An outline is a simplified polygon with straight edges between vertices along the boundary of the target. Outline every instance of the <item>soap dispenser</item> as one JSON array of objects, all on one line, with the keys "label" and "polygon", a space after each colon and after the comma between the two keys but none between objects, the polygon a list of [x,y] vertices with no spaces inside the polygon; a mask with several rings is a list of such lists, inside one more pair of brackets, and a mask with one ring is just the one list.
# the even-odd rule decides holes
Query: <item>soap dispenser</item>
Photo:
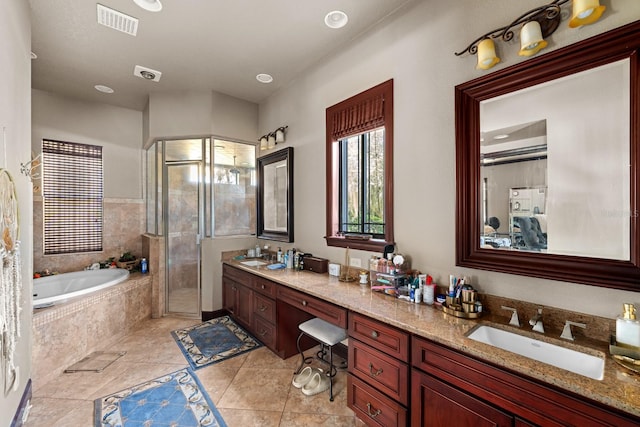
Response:
[{"label": "soap dispenser", "polygon": [[619,346],[633,347],[640,348],[640,322],[636,317],[636,309],[633,304],[625,303],[623,306],[623,314],[617,318],[616,325],[616,341]]}]

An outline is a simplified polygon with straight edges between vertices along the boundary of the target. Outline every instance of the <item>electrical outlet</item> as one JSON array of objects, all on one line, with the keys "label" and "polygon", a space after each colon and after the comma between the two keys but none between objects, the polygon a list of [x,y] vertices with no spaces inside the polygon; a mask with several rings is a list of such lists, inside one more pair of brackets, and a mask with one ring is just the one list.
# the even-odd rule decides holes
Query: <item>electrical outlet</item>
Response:
[{"label": "electrical outlet", "polygon": [[357,258],[350,258],[350,266],[355,267],[361,267],[361,259]]}]

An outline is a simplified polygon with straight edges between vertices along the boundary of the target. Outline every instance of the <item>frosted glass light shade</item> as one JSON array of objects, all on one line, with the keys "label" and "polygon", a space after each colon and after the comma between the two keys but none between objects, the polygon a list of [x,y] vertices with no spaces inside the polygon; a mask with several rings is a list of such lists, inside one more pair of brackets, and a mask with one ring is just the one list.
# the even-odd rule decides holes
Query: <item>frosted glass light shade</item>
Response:
[{"label": "frosted glass light shade", "polygon": [[476,68],[486,70],[491,68],[501,61],[496,55],[495,46],[493,40],[487,38],[483,40],[478,43],[477,49],[478,60]]},{"label": "frosted glass light shade", "polygon": [[277,143],[284,142],[285,140],[285,128],[283,127],[279,128],[275,131],[275,142]]},{"label": "frosted glass light shade", "polygon": [[260,143],[260,149],[262,150],[266,150],[268,147],[268,141],[266,136],[262,136],[259,141]]},{"label": "frosted glass light shade", "polygon": [[276,142],[275,131],[274,133],[270,133],[268,136],[268,148],[270,149],[274,147]]},{"label": "frosted glass light shade", "polygon": [[600,17],[607,7],[599,5],[599,0],[573,0],[572,13],[572,17],[569,23],[569,27],[574,28],[596,22]]},{"label": "frosted glass light shade", "polygon": [[520,34],[521,44],[521,48],[519,52],[519,56],[532,56],[548,45],[547,42],[543,39],[540,23],[534,20],[526,23],[522,28]]}]

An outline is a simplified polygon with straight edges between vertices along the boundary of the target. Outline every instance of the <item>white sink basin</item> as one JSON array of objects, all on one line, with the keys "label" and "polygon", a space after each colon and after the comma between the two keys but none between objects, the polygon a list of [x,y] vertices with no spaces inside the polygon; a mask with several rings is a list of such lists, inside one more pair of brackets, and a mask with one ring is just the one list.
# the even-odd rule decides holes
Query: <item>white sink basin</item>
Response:
[{"label": "white sink basin", "polygon": [[507,331],[486,325],[480,325],[466,334],[468,338],[496,347],[563,369],[597,380],[602,380],[604,373],[604,358],[591,355]]},{"label": "white sink basin", "polygon": [[241,264],[252,267],[263,266],[261,265],[266,265],[267,263],[262,261],[256,260],[251,260],[247,261],[241,261]]}]

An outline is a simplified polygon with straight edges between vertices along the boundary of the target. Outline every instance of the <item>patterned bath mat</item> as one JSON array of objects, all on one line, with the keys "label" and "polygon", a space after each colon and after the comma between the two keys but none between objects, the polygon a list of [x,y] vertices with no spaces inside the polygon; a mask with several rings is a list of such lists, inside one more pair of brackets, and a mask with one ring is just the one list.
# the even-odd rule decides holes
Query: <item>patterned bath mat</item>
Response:
[{"label": "patterned bath mat", "polygon": [[95,427],[133,427],[156,426],[189,427],[226,427],[225,423],[196,376],[188,367],[175,372],[95,400]]},{"label": "patterned bath mat", "polygon": [[262,346],[260,342],[238,325],[228,316],[223,316],[197,325],[171,332],[173,336],[192,368],[195,370],[253,350]]}]

